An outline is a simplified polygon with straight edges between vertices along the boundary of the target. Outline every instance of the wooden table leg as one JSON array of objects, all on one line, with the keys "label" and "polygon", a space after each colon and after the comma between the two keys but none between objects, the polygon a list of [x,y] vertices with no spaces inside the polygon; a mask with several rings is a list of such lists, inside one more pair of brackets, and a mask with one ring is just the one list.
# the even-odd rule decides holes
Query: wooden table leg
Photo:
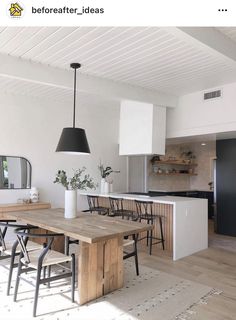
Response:
[{"label": "wooden table leg", "polygon": [[80,304],[84,304],[90,301],[100,297],[105,294],[115,290],[123,286],[123,237],[117,237],[109,240],[91,244],[80,241],[80,251],[79,262],[78,279],[79,301]]}]

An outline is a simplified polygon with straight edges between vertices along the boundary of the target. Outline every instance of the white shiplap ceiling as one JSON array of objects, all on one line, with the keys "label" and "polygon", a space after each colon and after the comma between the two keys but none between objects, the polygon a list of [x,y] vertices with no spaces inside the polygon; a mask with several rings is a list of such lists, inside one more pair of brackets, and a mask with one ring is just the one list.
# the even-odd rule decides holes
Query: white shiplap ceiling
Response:
[{"label": "white shiplap ceiling", "polygon": [[[228,82],[236,81],[236,64],[220,55],[210,53],[195,42],[189,41],[174,33],[172,28],[146,27],[0,27],[0,53],[62,69],[69,69],[70,62],[78,62],[82,63],[81,73],[104,78],[145,88],[178,95],[221,85]],[[54,96],[56,89],[48,88],[40,85],[25,83],[16,83],[14,79],[0,79],[0,89],[5,90],[16,87],[22,92],[26,89],[32,94]],[[71,92],[59,89],[56,96],[68,100]],[[219,31],[223,33],[222,29],[228,29],[220,27]],[[233,34],[232,29],[229,33]],[[225,33],[227,37],[230,35]]]},{"label": "white shiplap ceiling", "polygon": [[236,27],[217,27],[216,29],[232,40],[235,42],[236,42]]}]

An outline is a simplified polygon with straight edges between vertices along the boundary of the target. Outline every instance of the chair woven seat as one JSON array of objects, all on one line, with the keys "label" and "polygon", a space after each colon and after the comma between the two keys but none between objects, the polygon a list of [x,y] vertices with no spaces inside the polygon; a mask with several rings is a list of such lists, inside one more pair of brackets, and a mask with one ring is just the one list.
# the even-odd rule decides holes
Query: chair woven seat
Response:
[{"label": "chair woven seat", "polygon": [[[68,262],[72,260],[72,257],[53,250],[49,250],[46,255],[43,261],[42,266],[43,267],[51,265],[60,264],[58,263]],[[30,261],[31,262],[27,264],[26,262],[24,256],[22,259],[21,257],[21,262],[25,264],[29,267],[31,267],[35,269],[37,269],[38,265],[38,261],[39,257],[42,252],[42,247],[40,247],[40,250],[29,252],[28,254]],[[27,246],[27,251],[28,249],[28,244]]]},{"label": "chair woven seat", "polygon": [[[3,249],[1,245],[0,248],[0,252],[2,252],[6,255],[9,255],[9,257],[12,253],[12,248],[13,242],[5,242],[6,248],[7,249],[3,251]],[[28,241],[27,245],[27,249],[30,251],[37,250],[42,248],[42,246],[32,241]],[[18,243],[15,253],[18,254],[21,252],[21,249]]]},{"label": "chair woven seat", "polygon": [[97,212],[98,214],[105,215],[108,213],[108,209],[104,207],[98,206],[100,207],[93,207],[92,210],[93,212]]},{"label": "chair woven seat", "polygon": [[[13,273],[13,269],[17,267],[19,262],[15,261],[15,257],[20,255],[22,253],[21,248],[21,247],[18,242],[17,237],[14,238],[16,239],[10,239],[7,241],[5,241],[5,237],[9,228],[13,229],[14,230],[19,227],[24,229],[28,229],[29,225],[22,224],[18,224],[16,220],[2,219],[4,220],[0,220],[0,260],[6,259],[10,259],[9,271],[7,289],[7,295],[11,294],[10,293],[12,277]],[[29,252],[40,249],[41,245],[35,242],[31,241],[27,241],[28,243],[28,248]],[[31,225],[32,228],[37,229],[37,227],[32,227]]]},{"label": "chair woven seat", "polygon": [[[17,302],[17,298],[21,274],[26,273],[30,271],[36,270],[36,280],[34,300],[33,307],[33,317],[35,317],[37,308],[39,292],[39,288],[41,284],[47,284],[50,288],[50,283],[62,279],[69,277],[71,278],[71,299],[74,303],[75,279],[75,255],[73,254],[69,256],[51,249],[55,237],[64,237],[64,234],[60,233],[40,233],[32,232],[30,231],[36,227],[30,226],[24,227],[15,228],[15,231],[21,250],[19,258],[17,275],[15,285],[15,289],[13,302]],[[45,241],[41,247],[40,245],[40,249],[32,251],[29,250],[29,243],[28,239],[32,239],[33,238],[37,238]],[[70,262],[70,268],[61,265],[63,272],[55,275],[51,275],[51,268],[56,265],[63,263],[64,262]]]},{"label": "chair woven seat", "polygon": [[134,245],[134,240],[130,239],[123,239],[123,247],[130,246],[130,245]]}]

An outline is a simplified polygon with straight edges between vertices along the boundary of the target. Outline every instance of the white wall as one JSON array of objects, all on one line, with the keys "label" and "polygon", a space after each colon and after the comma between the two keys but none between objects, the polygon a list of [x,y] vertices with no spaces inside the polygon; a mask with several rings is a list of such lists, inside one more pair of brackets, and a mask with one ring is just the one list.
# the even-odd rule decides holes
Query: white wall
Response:
[{"label": "white wall", "polygon": [[129,156],[129,192],[145,192],[144,188],[145,180],[145,176],[144,172],[145,168],[145,157],[143,156]]},{"label": "white wall", "polygon": [[[201,91],[193,93],[180,97],[178,107],[173,109],[169,108],[167,110],[167,138],[171,138],[189,136],[231,131],[236,131],[236,83],[232,83],[215,89],[223,89],[223,94],[222,98],[214,99],[207,101],[202,100],[204,91]],[[206,90],[211,92],[211,89]]]},{"label": "white wall", "polygon": [[[32,166],[32,186],[38,187],[40,192],[40,200],[45,201],[50,201],[54,207],[60,207],[64,206],[64,190],[62,186],[53,184],[53,180],[58,169],[65,169],[70,175],[73,169],[79,168],[85,166],[96,182],[100,181],[99,172],[97,168],[100,158],[105,165],[110,165],[113,169],[120,170],[121,174],[114,174],[112,177],[114,181],[114,191],[124,191],[126,186],[126,158],[118,156],[119,107],[116,103],[98,105],[98,102],[84,105],[78,105],[78,114],[77,125],[85,128],[91,151],[91,155],[87,156],[79,156],[54,153],[63,127],[72,125],[72,103],[66,104],[54,101],[48,101],[36,98],[29,98],[11,95],[0,94],[1,133],[0,136],[0,155],[6,155],[23,156],[31,162]],[[19,197],[29,197],[29,190],[0,190],[0,203],[6,203],[15,202]]]}]

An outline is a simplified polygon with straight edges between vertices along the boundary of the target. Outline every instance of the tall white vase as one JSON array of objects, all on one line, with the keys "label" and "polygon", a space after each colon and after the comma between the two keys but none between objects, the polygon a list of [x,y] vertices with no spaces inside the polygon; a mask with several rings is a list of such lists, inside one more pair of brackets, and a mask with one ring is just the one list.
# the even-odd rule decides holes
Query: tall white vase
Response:
[{"label": "tall white vase", "polygon": [[109,193],[109,183],[106,181],[104,185],[104,193],[107,194]]},{"label": "tall white vase", "polygon": [[101,178],[100,189],[101,194],[103,194],[105,191],[105,185],[106,181],[105,178]]},{"label": "tall white vase", "polygon": [[71,219],[76,217],[77,209],[77,190],[65,190],[65,210],[64,214],[65,218],[70,219]]}]

